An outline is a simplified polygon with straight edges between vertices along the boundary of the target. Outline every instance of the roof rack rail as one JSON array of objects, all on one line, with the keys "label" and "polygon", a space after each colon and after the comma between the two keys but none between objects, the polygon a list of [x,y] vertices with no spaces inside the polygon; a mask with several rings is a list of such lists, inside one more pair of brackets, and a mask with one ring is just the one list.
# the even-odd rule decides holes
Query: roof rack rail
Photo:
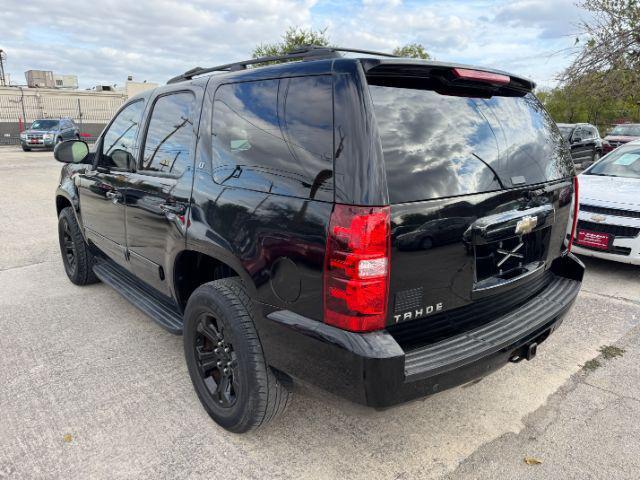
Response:
[{"label": "roof rack rail", "polygon": [[339,52],[357,53],[390,57],[397,57],[396,55],[380,52],[358,49],[354,49],[338,47],[326,47],[314,45],[307,45],[299,47],[284,55],[259,57],[239,62],[230,63],[212,67],[196,67],[170,79],[167,83],[170,84],[192,79],[197,76],[218,71],[231,71],[244,70],[250,65],[279,61],[298,59],[304,60],[324,58],[340,57]]}]

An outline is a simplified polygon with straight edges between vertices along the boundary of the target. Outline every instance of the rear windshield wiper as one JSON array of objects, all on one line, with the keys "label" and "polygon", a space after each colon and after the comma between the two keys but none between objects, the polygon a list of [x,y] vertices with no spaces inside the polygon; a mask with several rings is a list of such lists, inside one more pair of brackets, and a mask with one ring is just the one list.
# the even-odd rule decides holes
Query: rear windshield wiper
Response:
[{"label": "rear windshield wiper", "polygon": [[500,177],[496,171],[491,165],[476,154],[472,152],[472,155],[484,164],[494,175],[501,188],[501,189],[505,189],[505,187]]}]

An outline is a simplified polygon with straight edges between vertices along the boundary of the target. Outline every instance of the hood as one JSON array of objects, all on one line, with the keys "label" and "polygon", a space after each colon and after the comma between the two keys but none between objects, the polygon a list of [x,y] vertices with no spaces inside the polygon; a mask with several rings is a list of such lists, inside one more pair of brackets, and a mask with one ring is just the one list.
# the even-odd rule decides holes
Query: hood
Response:
[{"label": "hood", "polygon": [[640,195],[637,194],[640,190],[640,179],[605,176],[587,175],[583,174],[579,176],[580,202],[602,206],[609,205],[613,207],[624,208],[629,208],[635,211],[640,211]]},{"label": "hood", "polygon": [[640,137],[632,136],[607,135],[604,139],[604,140],[608,141],[625,142],[629,142],[635,140],[636,140]]},{"label": "hood", "polygon": [[39,134],[52,133],[56,131],[55,129],[49,130],[36,130],[26,129],[28,130],[24,130],[23,133],[30,134]]}]

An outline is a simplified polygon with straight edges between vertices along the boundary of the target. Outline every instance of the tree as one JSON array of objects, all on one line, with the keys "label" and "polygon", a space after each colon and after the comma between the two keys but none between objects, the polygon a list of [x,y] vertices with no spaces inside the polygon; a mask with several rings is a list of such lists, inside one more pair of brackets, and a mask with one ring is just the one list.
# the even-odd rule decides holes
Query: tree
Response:
[{"label": "tree", "polygon": [[564,85],[581,85],[602,96],[608,96],[627,101],[637,100],[640,89],[640,2],[636,0],[584,0],[580,5],[590,13],[589,19],[581,23],[576,44],[579,48],[576,58],[560,77]]},{"label": "tree", "polygon": [[411,43],[405,45],[401,47],[397,47],[393,50],[393,54],[397,56],[402,57],[424,59],[430,59],[431,57],[427,52],[424,47],[424,46],[418,43]]},{"label": "tree", "polygon": [[[587,39],[579,54],[566,73],[581,75],[589,73],[606,71],[619,68],[625,68],[636,69],[640,68],[640,3],[636,0],[584,0],[580,5],[591,13],[591,19],[580,23],[580,33]],[[580,43],[579,36],[575,43]]]},{"label": "tree", "polygon": [[559,77],[560,85],[551,91],[540,92],[539,96],[554,119],[558,122],[588,122],[596,124],[601,128],[623,120],[640,120],[640,3],[636,0],[583,0],[580,4],[589,14],[586,20],[579,24],[579,30],[575,45],[576,55],[572,63]]},{"label": "tree", "polygon": [[301,27],[289,27],[283,36],[281,41],[275,43],[261,44],[256,47],[252,54],[253,58],[268,56],[280,56],[289,53],[298,47],[306,45],[329,46],[330,42],[326,32],[327,28],[317,30],[309,29],[305,29]]},{"label": "tree", "polygon": [[604,134],[609,126],[620,121],[636,121],[640,120],[639,106],[634,100],[601,95],[589,86],[598,81],[586,75],[583,81],[565,85],[561,85],[553,89],[540,91],[537,95],[556,122],[567,123],[587,122],[597,125],[601,130]]},{"label": "tree", "polygon": [[[307,45],[323,46],[327,47],[331,47],[331,42],[327,33],[327,28],[317,30],[300,27],[289,27],[281,37],[281,41],[272,43],[264,43],[257,46],[252,53],[252,57],[256,58],[268,56],[282,56],[293,51],[297,48]],[[423,45],[416,43],[411,43],[401,47],[397,47],[393,50],[393,54],[398,56],[411,58],[430,59],[431,57],[426,51]]]}]

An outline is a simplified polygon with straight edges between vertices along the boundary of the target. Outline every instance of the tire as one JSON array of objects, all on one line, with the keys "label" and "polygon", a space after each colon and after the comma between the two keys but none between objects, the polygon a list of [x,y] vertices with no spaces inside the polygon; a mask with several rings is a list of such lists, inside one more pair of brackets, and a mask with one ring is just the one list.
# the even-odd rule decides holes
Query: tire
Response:
[{"label": "tire", "polygon": [[23,151],[28,152],[32,151],[31,150],[31,148],[25,147],[23,144],[21,147]]},{"label": "tire", "polygon": [[428,250],[432,248],[433,246],[433,240],[431,237],[427,237],[423,239],[420,244],[420,249],[424,250]]},{"label": "tire", "polygon": [[71,281],[77,285],[85,285],[95,283],[99,281],[93,272],[93,268],[95,261],[93,254],[89,251],[88,247],[81,232],[72,207],[64,207],[59,215],[58,228],[60,249],[66,274]]},{"label": "tire", "polygon": [[242,433],[261,427],[285,411],[291,395],[287,388],[266,363],[254,323],[255,314],[251,301],[241,280],[237,278],[226,278],[203,284],[189,298],[184,317],[184,347],[187,366],[196,392],[204,408],[214,421],[231,432]]}]

